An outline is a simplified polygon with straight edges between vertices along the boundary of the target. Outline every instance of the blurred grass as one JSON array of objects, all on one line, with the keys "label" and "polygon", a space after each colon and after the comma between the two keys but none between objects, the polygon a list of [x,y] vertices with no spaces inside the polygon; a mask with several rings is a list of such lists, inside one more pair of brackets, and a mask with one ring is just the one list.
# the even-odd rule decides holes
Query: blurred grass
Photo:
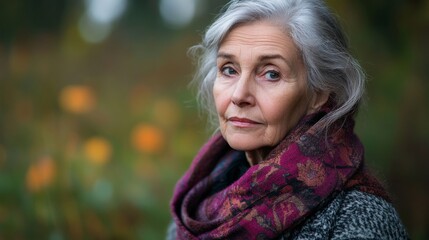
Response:
[{"label": "blurred grass", "polygon": [[[204,119],[199,118],[193,93],[187,86],[192,76],[192,64],[186,54],[187,48],[199,41],[200,34],[220,7],[221,3],[210,3],[192,25],[180,30],[172,29],[163,24],[157,13],[157,1],[140,2],[130,1],[129,10],[106,41],[98,44],[89,44],[81,39],[76,23],[83,6],[65,0],[52,6],[61,10],[50,16],[48,0],[33,12],[26,10],[35,4],[22,0],[10,5],[1,3],[0,68],[0,239],[163,239],[170,216],[168,206],[174,184],[187,168],[196,152],[208,136]],[[348,2],[332,0],[328,2],[338,13],[350,37],[352,48],[368,74],[368,103],[360,112],[357,129],[366,147],[366,160],[388,184],[396,206],[413,239],[426,239],[429,235],[428,180],[429,155],[427,145],[429,138],[428,89],[426,59],[429,49],[426,45],[429,40],[429,4],[424,1],[393,1],[388,3],[352,1]]]}]

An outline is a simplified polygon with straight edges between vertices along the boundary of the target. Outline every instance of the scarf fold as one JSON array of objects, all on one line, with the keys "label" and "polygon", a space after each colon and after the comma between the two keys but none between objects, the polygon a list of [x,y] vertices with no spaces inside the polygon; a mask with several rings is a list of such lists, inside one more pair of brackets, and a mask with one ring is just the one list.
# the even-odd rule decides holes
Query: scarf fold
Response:
[{"label": "scarf fold", "polygon": [[237,163],[245,158],[243,152],[231,149],[220,133],[213,136],[200,150],[189,169],[176,186],[171,204],[173,218],[177,226],[177,239],[273,239],[291,230],[313,213],[324,206],[340,192],[349,189],[355,189],[373,194],[387,199],[387,195],[379,183],[366,170],[363,160],[364,151],[361,142],[354,133],[354,122],[351,117],[342,119],[325,131],[317,123],[323,115],[323,112],[305,117],[268,155],[262,162],[248,168],[241,176],[237,175],[232,182],[222,185],[226,172],[236,173]]}]

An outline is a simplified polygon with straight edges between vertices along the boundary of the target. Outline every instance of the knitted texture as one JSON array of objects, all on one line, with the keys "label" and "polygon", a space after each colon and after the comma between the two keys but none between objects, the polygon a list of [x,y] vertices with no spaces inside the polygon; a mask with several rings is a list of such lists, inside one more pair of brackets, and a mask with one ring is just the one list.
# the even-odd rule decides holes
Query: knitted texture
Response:
[{"label": "knitted texture", "polygon": [[328,205],[302,224],[302,225],[290,234],[286,234],[282,239],[294,239],[298,240],[311,239],[399,239],[407,239],[407,233],[396,211],[392,205],[384,200],[376,196],[358,191],[342,192],[339,196],[338,196]]},{"label": "knitted texture", "polygon": [[[408,239],[406,231],[396,211],[392,205],[383,199],[376,196],[358,191],[349,191],[341,193],[327,205],[298,226],[291,232],[286,233],[278,240],[289,239],[297,240],[312,239],[385,239]],[[168,229],[167,240],[174,240],[177,228],[173,222]]]}]

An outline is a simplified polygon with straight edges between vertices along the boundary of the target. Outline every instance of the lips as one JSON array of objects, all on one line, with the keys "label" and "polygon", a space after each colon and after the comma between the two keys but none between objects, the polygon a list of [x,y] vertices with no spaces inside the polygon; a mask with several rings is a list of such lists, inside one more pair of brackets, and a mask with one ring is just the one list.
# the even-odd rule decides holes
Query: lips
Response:
[{"label": "lips", "polygon": [[251,127],[256,125],[260,123],[247,118],[233,117],[229,118],[228,117],[228,122],[229,122],[233,125],[237,127]]}]

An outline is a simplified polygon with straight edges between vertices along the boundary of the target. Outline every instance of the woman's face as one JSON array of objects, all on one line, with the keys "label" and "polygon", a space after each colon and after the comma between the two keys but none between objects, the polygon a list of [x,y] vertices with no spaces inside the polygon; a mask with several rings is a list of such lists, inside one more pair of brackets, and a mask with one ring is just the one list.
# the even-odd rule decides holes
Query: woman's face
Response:
[{"label": "woman's face", "polygon": [[295,126],[302,117],[314,110],[315,103],[307,90],[306,70],[298,50],[292,40],[280,27],[268,22],[255,22],[236,27],[229,33],[220,45],[217,58],[217,75],[214,85],[213,92],[220,125],[220,129],[223,136],[232,148],[245,151],[251,151],[275,146],[282,140],[290,129]]}]

